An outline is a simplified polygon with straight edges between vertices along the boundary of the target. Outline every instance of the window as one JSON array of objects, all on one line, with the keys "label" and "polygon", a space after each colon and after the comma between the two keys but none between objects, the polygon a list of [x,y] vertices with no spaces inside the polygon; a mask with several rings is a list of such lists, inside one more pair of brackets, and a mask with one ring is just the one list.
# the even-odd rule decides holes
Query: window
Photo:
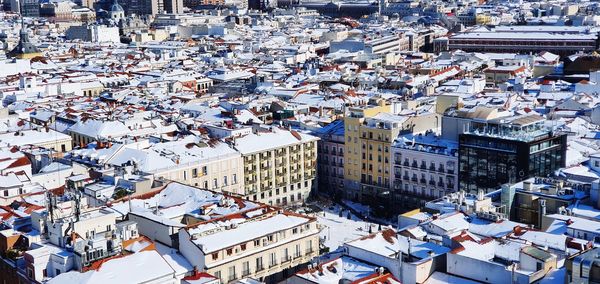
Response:
[{"label": "window", "polygon": [[195,167],[193,170],[192,168],[192,178],[197,178],[198,176],[198,171]]},{"label": "window", "polygon": [[301,256],[301,251],[300,244],[296,244],[295,246],[295,250],[294,257],[296,258]]},{"label": "window", "polygon": [[215,273],[214,271],[214,276],[219,279],[221,279],[221,272],[220,271],[216,271]]},{"label": "window", "polygon": [[223,186],[227,186],[228,185],[227,176],[224,176],[223,179]]},{"label": "window", "polygon": [[250,266],[248,261],[246,261],[242,263],[242,277],[244,277],[250,275]]},{"label": "window", "polygon": [[256,247],[260,246],[260,240],[254,240],[254,246]]},{"label": "window", "polygon": [[293,228],[292,230],[292,234],[297,234],[298,230],[297,228]]},{"label": "window", "polygon": [[262,257],[258,257],[257,259],[256,257],[256,271],[262,271],[264,268],[263,264]]},{"label": "window", "polygon": [[235,266],[230,266],[228,270],[228,280],[231,281],[235,280],[237,278],[236,275],[235,270]]},{"label": "window", "polygon": [[226,249],[227,255],[231,255],[232,253],[232,248],[228,248],[227,251]]},{"label": "window", "polygon": [[213,188],[217,188],[218,186],[218,181],[215,177],[213,180]]},{"label": "window", "polygon": [[233,184],[237,184],[237,176],[238,175],[234,174],[232,176],[232,182]]},{"label": "window", "polygon": [[269,242],[272,242],[273,240],[273,235],[269,235],[267,238]]},{"label": "window", "polygon": [[202,173],[203,175],[207,175],[207,166],[203,166],[202,169]]},{"label": "window", "polygon": [[204,181],[204,189],[208,189],[208,181]]},{"label": "window", "polygon": [[288,248],[285,248],[283,251],[282,263],[283,262],[288,261],[289,259],[289,255]]},{"label": "window", "polygon": [[213,260],[217,260],[218,258],[218,252],[216,252],[212,254],[212,258]]},{"label": "window", "polygon": [[271,268],[272,267],[276,265],[277,265],[276,256],[276,252],[275,254],[274,252],[270,254],[269,264]]},{"label": "window", "polygon": [[306,254],[309,254],[313,252],[312,249],[312,240],[308,240],[306,243]]}]

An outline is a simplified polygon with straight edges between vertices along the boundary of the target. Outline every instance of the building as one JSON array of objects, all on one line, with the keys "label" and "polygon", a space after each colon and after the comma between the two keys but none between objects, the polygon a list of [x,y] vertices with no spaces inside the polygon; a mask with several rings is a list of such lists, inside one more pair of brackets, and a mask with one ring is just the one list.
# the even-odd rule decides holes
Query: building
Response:
[{"label": "building", "polygon": [[384,55],[390,53],[401,51],[409,50],[409,38],[402,34],[393,34],[365,40],[362,38],[350,38],[339,41],[334,41],[330,43],[330,48],[331,52],[335,52],[339,50],[346,50],[352,52],[363,51],[368,54],[380,54]]},{"label": "building", "polygon": [[350,108],[350,115],[345,118],[345,144],[346,162],[344,166],[346,181],[346,198],[349,198],[374,205],[380,205],[380,194],[388,194],[391,187],[392,173],[392,158],[391,149],[393,141],[402,133],[415,133],[427,131],[433,126],[437,128],[438,117],[432,113],[424,113],[416,115],[404,116],[396,115],[390,111],[398,105],[388,105],[381,99],[378,106],[371,106],[364,108]]},{"label": "building", "polygon": [[239,152],[231,148],[227,144],[219,142],[210,142],[210,146],[203,143],[195,143],[188,140],[182,141],[166,142],[152,147],[152,151],[159,155],[165,151],[172,151],[175,156],[175,165],[165,163],[162,167],[155,168],[147,172],[158,178],[162,177],[166,179],[197,187],[239,196],[246,196],[243,176],[244,174],[244,165],[242,157]]},{"label": "building", "polygon": [[600,282],[600,248],[595,248],[586,252],[576,255],[571,259],[570,259],[565,262],[566,272],[566,276],[565,283],[596,283]]},{"label": "building", "polygon": [[119,4],[117,0],[114,0],[112,5],[110,6],[110,10],[108,11],[108,15],[110,19],[116,23],[118,23],[122,20],[125,20],[125,13],[123,7]]},{"label": "building", "polygon": [[[564,214],[570,206],[581,202],[590,196],[591,184],[567,182],[559,178],[546,178],[536,177],[527,179],[522,182],[509,186],[503,186],[502,195],[502,199],[507,209],[511,220],[533,226],[537,228],[549,228],[549,218],[545,215],[560,214]],[[579,233],[573,231],[573,226],[570,230],[567,226],[567,231],[574,237],[590,240],[595,240],[594,235],[590,232],[583,232]],[[563,216],[567,219],[573,216]],[[551,219],[559,219],[557,216]]]},{"label": "building", "polygon": [[[154,16],[161,13],[165,12],[164,4],[164,0],[123,0],[120,4],[122,5],[127,15],[138,15],[136,16],[150,15]],[[171,0],[171,3],[176,2],[176,0]]]},{"label": "building", "polygon": [[[120,43],[119,27],[111,27],[103,25],[83,25],[81,26],[73,26],[69,27],[65,34],[68,40],[72,40],[79,39],[83,41],[97,43]],[[118,11],[115,12],[110,14],[116,17],[120,17]]]},{"label": "building", "polygon": [[7,146],[20,146],[33,145],[63,153],[70,151],[72,148],[72,140],[71,136],[46,128],[39,130],[25,130],[14,133],[8,133],[0,134],[0,144],[4,144]]},{"label": "building", "polygon": [[34,45],[30,42],[28,32],[22,19],[21,24],[20,36],[18,44],[10,51],[6,54],[8,58],[15,57],[19,59],[29,59],[38,56],[42,55],[39,49]]},{"label": "building", "polygon": [[546,176],[566,165],[566,134],[555,133],[543,124],[546,119],[534,114],[527,114],[510,117],[504,117],[483,121],[471,121],[467,131],[459,135],[459,189],[474,193],[481,189],[487,192],[498,189],[504,183],[520,181],[535,176]]},{"label": "building", "polygon": [[179,250],[192,265],[221,279],[226,284],[242,278],[250,277],[269,283],[275,283],[282,280],[284,276],[294,273],[299,267],[318,255],[319,235],[319,229],[316,219],[284,211],[268,206],[263,206],[256,208],[252,208],[236,215],[190,225],[179,231]]},{"label": "building", "polygon": [[496,52],[519,53],[537,53],[541,51],[547,51],[564,56],[583,51],[594,51],[597,47],[598,35],[584,28],[574,27],[574,29],[563,29],[559,27],[555,28],[550,26],[536,26],[514,27],[516,26],[504,27],[501,26],[490,30],[484,27],[477,27],[449,37],[449,50],[461,50],[469,52]]},{"label": "building", "polygon": [[26,17],[39,17],[40,15],[40,2],[36,0],[11,0],[10,7],[13,12],[21,14],[21,16]]},{"label": "building", "polygon": [[165,13],[176,14],[182,14],[184,5],[183,4],[183,0],[163,0],[164,4],[164,11]]},{"label": "building", "polygon": [[[360,108],[351,108],[348,116],[344,118],[345,151],[346,157],[346,163],[344,164],[345,180],[345,189],[346,187],[345,197],[357,200],[361,199],[361,187],[363,172],[362,165],[367,156],[365,152],[363,157],[362,139],[369,137],[365,130],[365,135],[361,135],[361,128],[366,118],[373,117],[380,113],[390,113],[391,106],[385,104],[385,101],[382,100],[375,106]],[[382,129],[380,132],[389,132],[387,133],[379,133],[379,137],[375,134],[374,138],[381,138],[382,140],[389,139],[391,144],[391,128],[386,131]],[[373,137],[372,132],[370,137]],[[366,167],[364,170],[366,174]]]},{"label": "building", "polygon": [[500,66],[490,67],[483,70],[487,83],[491,83],[496,84],[505,83],[516,78],[516,77],[520,77],[525,78],[529,71],[526,66],[511,65],[507,66]]},{"label": "building", "polygon": [[67,21],[73,19],[73,13],[71,5],[67,2],[59,2],[57,3],[42,3],[40,9],[40,16],[52,18],[59,21]]},{"label": "building", "polygon": [[338,120],[320,129],[315,133],[320,139],[318,142],[318,157],[317,161],[318,165],[318,187],[320,192],[330,194],[331,196],[340,197],[344,196],[344,145],[345,141],[344,136],[344,124],[343,120]]},{"label": "building", "polygon": [[311,192],[316,175],[317,153],[317,144],[318,138],[310,135],[292,130],[285,130],[275,127],[270,127],[266,129],[255,129],[252,134],[232,139],[234,148],[241,153],[244,165],[244,182],[246,198],[250,200],[263,202],[272,205],[285,205],[291,203],[304,202]]},{"label": "building", "polygon": [[422,206],[427,201],[433,200],[458,190],[458,146],[456,142],[449,140],[441,139],[431,131],[424,134],[399,136],[392,146],[391,150],[393,159],[393,181],[392,194],[396,204],[403,204],[406,208]]}]

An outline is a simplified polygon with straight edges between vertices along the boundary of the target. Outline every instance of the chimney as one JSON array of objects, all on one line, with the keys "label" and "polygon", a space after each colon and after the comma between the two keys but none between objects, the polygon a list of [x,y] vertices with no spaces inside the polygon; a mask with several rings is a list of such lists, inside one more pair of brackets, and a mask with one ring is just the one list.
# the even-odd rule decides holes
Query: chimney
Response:
[{"label": "chimney", "polygon": [[532,191],[532,185],[530,181],[524,181],[523,184],[523,190],[528,191]]}]

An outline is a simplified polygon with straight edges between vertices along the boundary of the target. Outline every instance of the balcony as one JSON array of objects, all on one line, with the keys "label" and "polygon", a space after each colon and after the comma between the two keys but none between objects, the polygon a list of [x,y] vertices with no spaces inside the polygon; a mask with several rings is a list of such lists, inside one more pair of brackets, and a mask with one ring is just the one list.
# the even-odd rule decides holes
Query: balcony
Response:
[{"label": "balcony", "polygon": [[242,277],[246,277],[250,275],[251,274],[249,269],[247,270],[243,270],[242,273]]},{"label": "balcony", "polygon": [[408,167],[409,166],[409,162],[407,161],[406,160],[403,164],[403,166]]},{"label": "balcony", "polygon": [[282,264],[288,262],[292,260],[291,256],[286,256],[282,258],[281,261]]},{"label": "balcony", "polygon": [[445,184],[441,181],[438,181],[437,185],[440,187],[443,187],[444,185]]},{"label": "balcony", "polygon": [[448,169],[447,172],[447,174],[454,174],[455,173],[454,169]]},{"label": "balcony", "polygon": [[430,164],[429,170],[431,171],[435,171],[436,170],[435,166],[431,165]]},{"label": "balcony", "polygon": [[441,165],[438,169],[438,170],[440,173],[444,173],[445,171],[444,167],[442,166]]},{"label": "balcony", "polygon": [[429,183],[429,185],[435,186],[436,182],[434,180],[430,180]]},{"label": "balcony", "polygon": [[427,182],[427,180],[423,178],[419,179],[419,182],[423,184],[426,184]]},{"label": "balcony", "polygon": [[408,181],[409,180],[409,176],[406,176],[406,175],[402,177],[404,179],[402,180]]},{"label": "balcony", "polygon": [[263,265],[261,264],[262,265],[258,265],[256,268],[256,272],[263,271],[265,269]]},{"label": "balcony", "polygon": [[413,182],[418,182],[418,179],[416,177],[412,177],[411,180]]}]

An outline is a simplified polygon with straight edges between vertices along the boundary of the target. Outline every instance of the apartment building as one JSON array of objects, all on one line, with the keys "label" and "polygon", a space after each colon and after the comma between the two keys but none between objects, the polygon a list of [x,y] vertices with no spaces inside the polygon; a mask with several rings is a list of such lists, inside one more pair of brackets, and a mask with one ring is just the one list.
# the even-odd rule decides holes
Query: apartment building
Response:
[{"label": "apartment building", "polygon": [[319,190],[332,196],[342,197],[344,193],[344,140],[344,124],[343,120],[338,120],[322,128],[320,128],[316,134],[320,139],[318,142],[318,157],[317,161],[318,165],[318,182]]},{"label": "apartment building", "polygon": [[365,46],[364,48],[366,53],[375,54],[385,54],[393,52],[409,50],[409,38],[401,34],[393,34],[395,35],[390,35],[379,38],[371,39],[364,42]]},{"label": "apartment building", "polygon": [[252,134],[233,139],[234,148],[240,152],[243,159],[244,183],[246,199],[263,202],[272,205],[282,205],[305,201],[311,191],[316,176],[317,142],[319,138],[307,134],[274,127],[267,128],[255,128]]},{"label": "apartment building", "polygon": [[52,150],[63,153],[72,150],[72,137],[68,135],[46,128],[38,130],[25,130],[12,133],[8,133],[0,134],[0,141],[7,146],[18,146],[20,147],[28,145],[32,145]]},{"label": "apartment building", "polygon": [[426,113],[401,116],[390,113],[391,107],[385,106],[382,100],[377,107],[359,108],[350,109],[351,113],[345,120],[346,151],[347,157],[345,167],[347,182],[347,197],[367,203],[376,203],[379,194],[387,192],[391,186],[393,164],[391,150],[393,141],[402,133],[409,133],[422,132],[436,126],[438,118],[435,113]]},{"label": "apartment building", "polygon": [[[389,113],[391,109],[390,105],[386,105],[385,101],[379,100],[376,105],[372,105],[365,107],[350,108],[348,116],[344,118],[345,153],[346,157],[346,161],[344,165],[345,179],[345,186],[346,190],[345,195],[346,198],[360,199],[362,170],[363,157],[361,128],[366,118],[372,117],[380,113]],[[386,139],[385,132],[383,138]]]},{"label": "apartment building", "polygon": [[453,141],[441,139],[432,132],[427,132],[423,134],[412,134],[401,136],[395,141],[391,148],[393,159],[393,185],[392,189],[394,202],[403,204],[409,207],[423,206],[428,201],[441,197],[458,190],[457,168],[458,164],[458,144]]},{"label": "apartment building", "polygon": [[155,177],[162,177],[166,179],[201,188],[230,194],[238,196],[246,196],[243,177],[243,162],[242,157],[239,152],[231,148],[227,144],[215,141],[209,141],[209,145],[202,145],[199,147],[197,143],[192,143],[189,141],[172,142],[157,144],[152,147],[153,151],[160,154],[165,157],[175,160],[175,165],[165,163],[164,167],[155,168],[147,173],[154,174]]},{"label": "apartment building", "polygon": [[188,227],[179,231],[179,247],[182,254],[193,266],[219,278],[225,283],[248,277],[261,280],[267,283],[275,283],[282,280],[284,275],[289,275],[295,272],[299,266],[306,263],[318,255],[319,231],[316,219],[297,214],[282,211],[269,206],[264,205],[258,208],[247,210],[233,217],[227,216],[221,219],[199,223]]}]

